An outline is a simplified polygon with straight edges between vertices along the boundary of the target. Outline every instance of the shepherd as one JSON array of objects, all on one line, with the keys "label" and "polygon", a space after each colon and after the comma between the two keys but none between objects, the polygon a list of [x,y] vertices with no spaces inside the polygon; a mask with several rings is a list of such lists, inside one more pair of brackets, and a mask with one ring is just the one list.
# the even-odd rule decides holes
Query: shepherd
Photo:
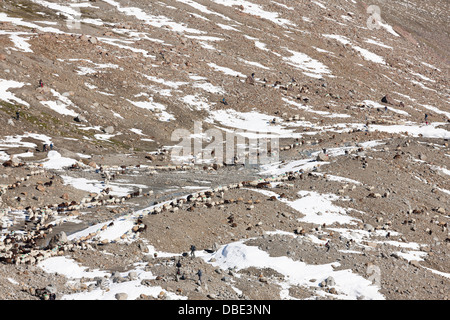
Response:
[{"label": "shepherd", "polygon": [[197,273],[199,280],[198,281],[201,286],[202,283],[202,278],[201,280],[202,276],[202,271],[199,269]]},{"label": "shepherd", "polygon": [[181,263],[179,259],[176,265],[177,269],[176,274],[176,279],[177,283],[179,280],[180,275],[181,277]]}]

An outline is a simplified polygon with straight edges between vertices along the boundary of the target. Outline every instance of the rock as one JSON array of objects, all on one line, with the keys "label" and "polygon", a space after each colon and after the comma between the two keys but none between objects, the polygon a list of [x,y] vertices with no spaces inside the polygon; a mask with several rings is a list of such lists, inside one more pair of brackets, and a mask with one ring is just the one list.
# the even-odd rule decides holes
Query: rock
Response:
[{"label": "rock", "polygon": [[113,126],[109,126],[105,128],[104,131],[106,134],[113,134],[114,132],[114,128]]},{"label": "rock", "polygon": [[245,83],[253,85],[255,84],[255,81],[253,77],[252,76],[248,76],[245,81]]},{"label": "rock", "polygon": [[104,290],[105,288],[106,290],[109,286],[109,282],[108,279],[104,278],[98,278],[94,279],[96,280],[96,286]]},{"label": "rock", "polygon": [[137,272],[133,271],[130,271],[128,275],[129,280],[135,280],[139,277],[138,276]]},{"label": "rock", "polygon": [[65,200],[69,200],[69,196],[68,193],[65,193],[60,197]]},{"label": "rock", "polygon": [[368,224],[364,224],[364,227],[363,225],[364,230],[370,232],[374,231],[374,227],[372,225]]},{"label": "rock", "polygon": [[57,292],[57,288],[51,284],[47,286],[46,285],[45,290],[49,292],[48,293],[52,294],[56,294]]},{"label": "rock", "polygon": [[89,37],[86,35],[82,35],[78,38],[82,41],[88,42],[89,41]]},{"label": "rock", "polygon": [[44,186],[40,184],[36,186],[36,189],[39,191],[44,192],[46,190]]},{"label": "rock", "polygon": [[126,293],[117,293],[115,296],[116,300],[127,300],[128,296],[128,294]]},{"label": "rock", "polygon": [[409,264],[417,268],[421,267],[420,266],[420,265],[419,261],[415,260],[411,260],[410,262],[409,260]]},{"label": "rock", "polygon": [[97,166],[98,165],[94,162],[92,161],[88,163],[88,167],[89,166],[93,168],[96,168]]},{"label": "rock", "polygon": [[381,194],[377,193],[371,193],[367,196],[370,198],[380,198],[382,197]]},{"label": "rock", "polygon": [[316,160],[319,161],[329,161],[329,156],[322,152],[323,153],[321,153],[318,155]]},{"label": "rock", "polygon": [[64,244],[68,242],[68,239],[66,233],[63,231],[59,232],[59,233],[52,237],[49,243],[49,248],[54,248],[60,245]]},{"label": "rock", "polygon": [[388,95],[385,95],[381,100],[381,102],[388,104],[393,105],[395,104],[394,100]]},{"label": "rock", "polygon": [[328,292],[331,294],[337,295],[338,294],[336,289],[335,288],[331,288],[331,290],[330,288]]},{"label": "rock", "polygon": [[79,122],[87,122],[86,118],[82,115],[78,115],[78,116],[74,118],[74,121]]},{"label": "rock", "polygon": [[5,167],[13,167],[14,165],[12,160],[8,160],[4,162],[3,165]]},{"label": "rock", "polygon": [[335,280],[334,278],[330,276],[330,278],[329,276],[326,280],[325,278],[325,282],[326,286],[331,287],[332,287],[336,285]]},{"label": "rock", "polygon": [[396,259],[400,259],[400,256],[396,253],[395,252],[390,255],[391,256]]},{"label": "rock", "polygon": [[0,54],[0,61],[2,61],[6,60],[6,56],[4,54]]}]

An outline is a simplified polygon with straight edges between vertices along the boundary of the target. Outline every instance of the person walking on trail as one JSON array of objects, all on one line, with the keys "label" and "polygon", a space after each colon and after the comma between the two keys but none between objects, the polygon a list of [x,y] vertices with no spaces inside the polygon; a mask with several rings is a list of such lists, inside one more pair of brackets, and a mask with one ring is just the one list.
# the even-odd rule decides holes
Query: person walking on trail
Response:
[{"label": "person walking on trail", "polygon": [[197,273],[199,280],[198,281],[201,286],[202,282],[202,271],[199,269]]},{"label": "person walking on trail", "polygon": [[181,263],[179,259],[176,265],[177,269],[176,274],[176,279],[177,283],[179,280],[180,275],[181,277]]},{"label": "person walking on trail", "polygon": [[41,80],[39,80],[39,87],[42,87],[40,88],[44,87],[43,81]]},{"label": "person walking on trail", "polygon": [[195,253],[196,249],[195,245],[191,245],[190,249],[191,251],[190,253],[191,257],[195,258],[193,257],[195,257]]},{"label": "person walking on trail", "polygon": [[330,241],[329,239],[325,245],[325,246],[327,249],[326,253],[327,252],[329,251],[331,246]]},{"label": "person walking on trail", "polygon": [[428,114],[425,114],[425,122],[427,126],[428,124]]},{"label": "person walking on trail", "polygon": [[20,116],[20,112],[17,111],[16,114],[16,120],[19,120]]},{"label": "person walking on trail", "polygon": [[228,104],[225,99],[224,97],[222,100],[222,102],[224,105],[228,105]]}]

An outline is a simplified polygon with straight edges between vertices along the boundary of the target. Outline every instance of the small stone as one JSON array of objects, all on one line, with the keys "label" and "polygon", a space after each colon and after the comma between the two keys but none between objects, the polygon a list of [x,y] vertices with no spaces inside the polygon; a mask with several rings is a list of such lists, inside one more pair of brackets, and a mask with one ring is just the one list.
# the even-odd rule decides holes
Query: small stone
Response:
[{"label": "small stone", "polygon": [[330,295],[331,294],[337,295],[338,294],[336,289],[334,288],[330,288],[329,291]]},{"label": "small stone", "polygon": [[412,260],[408,263],[411,265],[417,268],[421,267],[420,266],[420,265],[419,261],[415,260]]},{"label": "small stone", "polygon": [[57,288],[54,286],[50,284],[51,285],[46,286],[45,289],[46,290],[51,294],[56,294],[57,292]]},{"label": "small stone", "polygon": [[115,296],[116,300],[127,300],[128,296],[128,294],[126,293],[117,293]]},{"label": "small stone", "polygon": [[135,280],[139,277],[138,276],[137,272],[133,271],[130,271],[128,275],[128,278],[131,280]]}]

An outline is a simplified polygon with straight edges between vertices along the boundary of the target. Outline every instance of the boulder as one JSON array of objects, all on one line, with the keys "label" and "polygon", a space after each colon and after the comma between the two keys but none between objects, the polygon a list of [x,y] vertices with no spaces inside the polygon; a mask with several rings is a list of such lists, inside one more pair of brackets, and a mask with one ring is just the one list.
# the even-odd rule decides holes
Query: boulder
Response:
[{"label": "boulder", "polygon": [[329,161],[329,156],[326,154],[322,152],[323,153],[319,153],[319,155],[318,155],[316,160],[319,161]]},{"label": "boulder", "polygon": [[86,118],[82,115],[78,115],[78,116],[74,118],[74,121],[79,122],[87,122]]},{"label": "boulder", "polygon": [[104,131],[106,134],[113,134],[114,132],[114,128],[113,126],[109,126],[105,128]]},{"label": "boulder", "polygon": [[395,103],[395,102],[389,95],[385,95],[381,100],[381,102],[392,105],[396,104]]},{"label": "boulder", "polygon": [[329,286],[335,286],[336,284],[336,283],[333,277],[329,276],[331,277],[328,277],[325,281],[328,287]]},{"label": "boulder", "polygon": [[49,243],[49,248],[54,248],[58,246],[58,245],[62,245],[68,242],[68,239],[66,233],[63,231],[60,232],[52,237]]}]

